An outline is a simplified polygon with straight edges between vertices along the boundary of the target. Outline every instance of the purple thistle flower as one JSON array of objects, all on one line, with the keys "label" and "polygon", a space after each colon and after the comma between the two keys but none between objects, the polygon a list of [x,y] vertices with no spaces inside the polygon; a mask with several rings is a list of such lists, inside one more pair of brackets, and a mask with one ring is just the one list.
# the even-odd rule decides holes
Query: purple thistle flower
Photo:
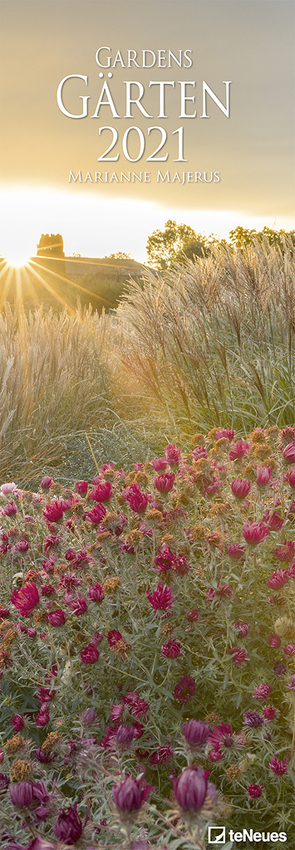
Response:
[{"label": "purple thistle flower", "polygon": [[124,781],[112,787],[112,796],[121,818],[121,820],[125,820],[132,816],[132,817],[136,816],[145,801],[149,795],[151,789],[151,785],[147,785],[140,779],[136,779],[129,775]]},{"label": "purple thistle flower", "polygon": [[245,711],[244,716],[243,725],[247,725],[247,726],[255,728],[264,725],[264,719],[258,712],[250,710],[246,710],[248,711]]},{"label": "purple thistle flower", "polygon": [[208,737],[210,733],[210,725],[204,722],[199,720],[192,719],[180,727],[182,731],[187,743],[193,747],[200,747],[204,745],[207,741]]},{"label": "purple thistle flower", "polygon": [[198,767],[186,767],[182,772],[179,777],[173,780],[174,793],[178,804],[182,813],[186,813],[192,815],[196,815],[202,807],[206,799],[208,786],[207,778],[208,772],[204,772],[202,768]]},{"label": "purple thistle flower", "polygon": [[53,827],[53,831],[58,840],[65,842],[67,844],[71,845],[75,844],[81,836],[82,832],[82,822],[77,811],[77,803],[75,803],[73,807],[69,807],[60,811],[57,817],[57,819]]}]

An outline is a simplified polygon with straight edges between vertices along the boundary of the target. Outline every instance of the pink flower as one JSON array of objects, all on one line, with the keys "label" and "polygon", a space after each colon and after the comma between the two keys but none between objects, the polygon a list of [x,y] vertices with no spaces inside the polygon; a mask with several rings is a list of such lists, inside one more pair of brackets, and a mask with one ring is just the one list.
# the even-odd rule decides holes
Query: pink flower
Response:
[{"label": "pink flower", "polygon": [[283,648],[283,651],[286,657],[289,657],[295,654],[295,645],[293,644],[289,644]]},{"label": "pink flower", "polygon": [[270,647],[275,648],[279,647],[281,644],[281,640],[279,636],[274,633],[275,634],[270,634],[268,637],[268,642]]},{"label": "pink flower", "polygon": [[181,646],[180,642],[174,639],[172,639],[163,644],[161,650],[161,655],[162,655],[167,658],[177,658],[179,655],[181,651]]},{"label": "pink flower", "polygon": [[235,460],[242,457],[247,453],[251,446],[251,444],[246,442],[242,440],[238,440],[235,445],[233,449],[229,451],[229,456],[230,460]]},{"label": "pink flower", "polygon": [[263,715],[265,719],[270,721],[274,719],[280,715],[280,711],[274,707],[272,706],[268,706],[263,709]]},{"label": "pink flower", "polygon": [[252,546],[256,545],[263,541],[269,534],[269,528],[261,522],[251,522],[249,523],[245,522],[243,526],[242,531],[244,538],[247,543]]},{"label": "pink flower", "polygon": [[291,677],[290,681],[289,686],[291,690],[295,690],[295,675],[294,673]]},{"label": "pink flower", "polygon": [[173,754],[173,750],[171,749],[169,745],[161,745],[149,758],[149,762],[153,765],[157,765],[166,763]]},{"label": "pink flower", "polygon": [[274,555],[281,561],[290,562],[294,558],[295,552],[295,544],[290,538],[287,542],[285,539],[278,548],[274,548],[273,551]]},{"label": "pink flower", "polygon": [[76,616],[80,616],[87,611],[87,602],[85,597],[78,596],[70,602],[70,606],[73,612]]},{"label": "pink flower", "polygon": [[52,486],[53,482],[53,478],[49,476],[44,476],[41,481],[41,488],[45,490],[50,488]]},{"label": "pink flower", "polygon": [[244,557],[245,555],[245,547],[242,546],[238,544],[229,544],[227,547],[228,554],[230,558],[238,560]]},{"label": "pink flower", "polygon": [[227,749],[244,746],[245,742],[242,736],[236,734],[233,731],[230,724],[226,723],[227,724],[221,723],[214,727],[208,737],[208,741],[212,747],[212,750],[217,750],[221,752]]},{"label": "pink flower", "polygon": [[22,539],[14,544],[14,551],[17,551],[21,553],[27,552],[29,548],[29,544],[26,540]]},{"label": "pink flower", "polygon": [[[207,777],[209,772],[205,771],[200,767],[186,767],[182,772],[173,782],[174,793],[181,812],[186,813],[197,814],[201,809],[206,799],[208,788],[208,784]],[[215,786],[212,786],[212,790],[215,790]]]},{"label": "pink flower", "polygon": [[260,466],[258,467],[257,468],[257,475],[256,482],[257,486],[265,486],[269,483],[272,473],[272,468],[271,466],[267,467]]},{"label": "pink flower", "polygon": [[254,784],[250,784],[247,788],[250,798],[257,798],[261,796],[264,785]]},{"label": "pink flower", "polygon": [[52,500],[46,507],[42,512],[44,518],[47,523],[55,523],[62,519],[64,510],[65,510],[63,500]]},{"label": "pink flower", "polygon": [[122,639],[122,635],[119,630],[114,629],[114,630],[109,631],[107,634],[107,639],[110,647],[113,647],[118,641]]},{"label": "pink flower", "polygon": [[174,690],[173,695],[175,699],[184,704],[190,699],[194,696],[196,688],[194,680],[188,675],[183,675],[179,680]]},{"label": "pink flower", "polygon": [[262,701],[267,700],[272,689],[268,684],[263,683],[256,687],[255,688],[255,694],[251,696],[253,699],[257,699]]},{"label": "pink flower", "polygon": [[99,653],[95,645],[91,643],[86,646],[80,652],[80,656],[82,663],[87,664],[91,664],[95,663],[98,659],[99,657]]},{"label": "pink flower", "polygon": [[100,602],[102,601],[104,597],[103,588],[99,583],[94,583],[96,584],[92,585],[88,588],[87,595],[91,601],[95,601]]},{"label": "pink flower", "polygon": [[17,485],[13,482],[9,482],[2,484],[0,487],[0,491],[2,495],[6,495],[9,493],[13,492],[17,489]]},{"label": "pink flower", "polygon": [[218,429],[215,434],[216,440],[218,440],[224,438],[229,439],[227,440],[232,441],[234,438],[236,431],[228,428],[224,429]]},{"label": "pink flower", "polygon": [[173,464],[178,464],[180,460],[181,454],[181,449],[174,444],[169,444],[165,447],[164,451],[166,460],[170,465]]},{"label": "pink flower", "polygon": [[246,637],[249,631],[249,625],[245,622],[243,622],[241,623],[238,622],[233,624],[235,629],[236,627],[238,630],[238,636],[245,637]]},{"label": "pink flower", "polygon": [[151,790],[151,785],[147,785],[142,779],[136,779],[130,775],[122,782],[113,786],[112,791],[113,799],[121,817],[125,821],[130,815],[134,816],[139,811],[143,804],[147,799]]},{"label": "pink flower", "polygon": [[11,516],[17,513],[17,508],[16,504],[13,500],[10,502],[6,503],[6,504],[3,509],[3,513],[7,516]]},{"label": "pink flower", "polygon": [[143,493],[137,483],[134,483],[129,485],[123,493],[124,496],[132,511],[136,513],[144,513],[146,509],[148,502],[147,495]]},{"label": "pink flower", "polygon": [[268,525],[268,528],[273,531],[280,530],[284,523],[284,519],[277,511],[273,511],[270,515],[269,509],[262,518],[262,522]]},{"label": "pink flower", "polygon": [[238,647],[234,647],[230,649],[230,653],[234,656],[233,659],[234,663],[239,663],[247,661],[251,661],[249,660],[251,659],[246,656],[246,651],[244,648]]},{"label": "pink flower", "polygon": [[287,445],[283,451],[283,456],[284,458],[287,463],[295,463],[295,442],[292,442]]},{"label": "pink flower", "polygon": [[217,762],[223,758],[223,754],[221,752],[218,748],[213,748],[209,753],[209,757],[212,762]]},{"label": "pink flower", "polygon": [[272,573],[272,575],[266,582],[267,586],[274,590],[278,589],[282,587],[286,584],[289,579],[288,571],[283,569],[278,569],[277,571]]},{"label": "pink flower", "polygon": [[174,483],[175,479],[175,475],[172,473],[164,473],[154,478],[154,483],[157,490],[162,493],[167,493],[172,490]]},{"label": "pink flower", "polygon": [[278,756],[274,756],[272,760],[269,763],[269,767],[273,772],[276,775],[281,775],[287,773],[287,765],[289,761],[288,757],[285,762],[277,757]]},{"label": "pink flower", "polygon": [[294,489],[295,487],[295,468],[291,469],[287,477],[288,482],[291,488]]},{"label": "pink flower", "polygon": [[14,730],[16,733],[22,730],[24,726],[24,721],[22,716],[18,714],[14,716],[10,719],[11,726],[12,724],[14,728]]},{"label": "pink flower", "polygon": [[205,448],[204,444],[193,449],[192,454],[193,459],[196,461],[202,458],[206,458],[208,457],[208,453],[206,447]]},{"label": "pink flower", "polygon": [[46,703],[42,705],[38,713],[35,718],[35,724],[37,728],[41,728],[45,727],[48,723],[49,722],[49,718],[48,703]]},{"label": "pink flower", "polygon": [[84,495],[87,493],[88,487],[88,481],[82,480],[78,480],[75,482],[75,486],[76,492],[80,495]]},{"label": "pink flower", "polygon": [[77,811],[77,803],[75,803],[73,807],[69,807],[60,811],[58,815],[55,823],[53,826],[53,831],[57,839],[67,845],[73,845],[78,841],[82,834],[82,828],[83,828],[81,819]]},{"label": "pink flower", "polygon": [[66,621],[66,617],[62,609],[55,609],[55,610],[48,612],[46,616],[48,621],[51,626],[55,626],[58,627],[63,625]]},{"label": "pink flower", "polygon": [[249,493],[252,486],[251,482],[246,480],[240,479],[234,479],[231,483],[231,489],[233,494],[237,499],[242,500],[246,498]]},{"label": "pink flower", "polygon": [[38,604],[39,600],[39,594],[38,589],[34,582],[26,584],[18,590],[14,590],[10,598],[10,600],[14,606],[20,612],[21,616],[29,616],[33,608]]},{"label": "pink flower", "polygon": [[194,608],[195,609],[192,609],[188,612],[185,614],[185,618],[189,621],[192,622],[198,620],[199,616],[199,614],[198,610]]},{"label": "pink flower", "polygon": [[150,463],[153,467],[155,471],[159,471],[165,469],[167,466],[167,461],[165,457],[159,457],[161,458],[156,458],[151,461]]},{"label": "pink flower", "polygon": [[97,502],[103,502],[107,501],[111,498],[112,494],[112,484],[108,481],[103,481],[99,483],[90,491],[89,496]]},{"label": "pink flower", "polygon": [[86,514],[86,518],[93,524],[98,526],[101,522],[101,521],[106,514],[106,510],[104,506],[99,502],[94,507],[91,511]]},{"label": "pink flower", "polygon": [[172,587],[164,586],[159,583],[156,590],[152,594],[147,590],[147,595],[148,599],[154,610],[166,611],[171,608],[176,598],[177,597],[172,596]]}]

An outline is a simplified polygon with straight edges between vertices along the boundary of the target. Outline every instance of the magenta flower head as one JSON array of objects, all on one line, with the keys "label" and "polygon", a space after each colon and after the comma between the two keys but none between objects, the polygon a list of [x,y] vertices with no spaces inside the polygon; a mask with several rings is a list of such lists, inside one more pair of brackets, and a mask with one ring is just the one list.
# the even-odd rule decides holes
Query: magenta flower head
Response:
[{"label": "magenta flower head", "polygon": [[279,589],[286,584],[290,577],[287,570],[282,569],[278,569],[277,571],[272,573],[272,575],[266,582],[267,586],[275,590]]},{"label": "magenta flower head", "polygon": [[95,663],[98,659],[99,657],[99,653],[95,645],[91,643],[90,643],[80,651],[80,656],[82,663],[87,664],[91,664]]},{"label": "magenta flower head", "polygon": [[9,788],[10,792],[11,801],[13,805],[20,808],[29,806],[32,802],[33,798],[33,786],[31,782],[19,782],[14,784],[10,784]]},{"label": "magenta flower head", "polygon": [[244,538],[247,543],[252,546],[256,545],[263,541],[269,534],[269,530],[267,526],[262,523],[252,522],[249,523],[245,522],[243,526],[242,531]]},{"label": "magenta flower head", "polygon": [[147,596],[151,605],[155,611],[166,611],[171,609],[176,597],[172,596],[172,586],[164,586],[159,583],[156,590],[152,594],[147,590]]},{"label": "magenta flower head", "polygon": [[48,703],[44,703],[43,705],[42,703],[40,710],[37,714],[35,718],[35,724],[37,728],[42,728],[46,726],[48,724],[49,720],[49,716]]},{"label": "magenta flower head", "polygon": [[268,636],[268,642],[269,646],[273,648],[277,648],[280,647],[281,643],[281,640],[279,636],[274,633]]},{"label": "magenta flower head", "polygon": [[184,704],[190,699],[194,696],[196,688],[194,679],[188,675],[183,675],[179,680],[174,690],[173,695],[175,699]]},{"label": "magenta flower head", "polygon": [[88,481],[84,480],[78,480],[75,482],[75,486],[76,492],[80,495],[84,495],[87,493],[88,487]]},{"label": "magenta flower head", "polygon": [[154,483],[157,490],[161,493],[167,493],[172,490],[174,483],[175,479],[175,475],[172,473],[164,473],[154,478]]},{"label": "magenta flower head", "polygon": [[182,772],[179,777],[173,780],[174,793],[182,815],[196,816],[201,810],[207,796],[208,784],[207,778],[208,772],[204,772],[202,768],[198,767],[186,767]]},{"label": "magenta flower head", "polygon": [[49,476],[44,476],[41,481],[41,487],[43,490],[47,490],[48,489],[52,486],[53,482],[53,478]]},{"label": "magenta flower head", "polygon": [[147,799],[151,790],[151,785],[148,785],[140,779],[136,779],[129,775],[124,781],[112,787],[112,796],[120,816],[122,822],[135,819],[139,811],[143,804]]},{"label": "magenta flower head", "polygon": [[82,725],[86,728],[90,726],[95,722],[96,718],[96,713],[94,708],[90,707],[83,712],[80,718]]},{"label": "magenta flower head", "polygon": [[87,513],[86,517],[91,523],[95,525],[100,525],[101,521],[106,514],[106,510],[102,503],[100,502],[99,501],[91,511]]},{"label": "magenta flower head", "polygon": [[164,451],[166,460],[170,465],[173,464],[178,464],[180,460],[181,454],[181,449],[174,444],[169,444],[165,447]]},{"label": "magenta flower head", "polygon": [[274,719],[279,716],[280,716],[280,711],[274,707],[272,706],[268,706],[263,709],[263,715],[266,720],[270,721]]},{"label": "magenta flower head", "polygon": [[244,725],[254,728],[257,728],[264,725],[264,719],[258,712],[250,710],[246,710],[244,714],[243,726]]},{"label": "magenta flower head", "polygon": [[63,625],[66,621],[66,617],[62,609],[56,609],[47,613],[47,618],[48,621],[51,626],[59,627]]},{"label": "magenta flower head", "polygon": [[10,598],[10,600],[14,606],[18,610],[21,615],[25,617],[29,615],[34,607],[38,604],[39,600],[39,594],[37,586],[33,581],[29,583],[24,585],[22,588],[14,590]]},{"label": "magenta flower head", "polygon": [[148,504],[148,498],[146,494],[141,491],[140,486],[136,483],[134,483],[129,485],[123,492],[123,494],[132,511],[136,513],[144,513]]},{"label": "magenta flower head", "polygon": [[295,442],[292,442],[287,445],[283,451],[283,455],[284,459],[287,463],[295,463]]},{"label": "magenta flower head", "polygon": [[237,622],[233,624],[235,628],[239,629],[238,630],[238,636],[245,637],[248,635],[250,626],[245,622],[244,621],[242,622]]},{"label": "magenta flower head", "polygon": [[246,442],[242,440],[238,440],[234,446],[234,448],[229,451],[229,456],[230,460],[236,460],[242,457],[247,453],[251,446],[251,444]]},{"label": "magenta flower head", "polygon": [[295,468],[291,469],[287,477],[288,482],[291,488],[294,489],[295,487]]},{"label": "magenta flower head", "polygon": [[75,803],[73,807],[69,807],[60,811],[57,817],[57,819],[53,827],[53,831],[57,839],[69,845],[75,844],[81,836],[82,832],[82,822],[77,811],[77,803]]},{"label": "magenta flower head", "polygon": [[217,440],[224,438],[229,439],[227,440],[232,441],[234,438],[236,431],[228,428],[224,428],[226,429],[220,429],[215,432],[216,441]]},{"label": "magenta flower head", "polygon": [[112,492],[112,484],[108,481],[101,481],[90,491],[89,495],[94,501],[99,502],[103,502],[107,501],[111,498]]},{"label": "magenta flower head", "polygon": [[234,647],[230,649],[230,653],[232,654],[233,658],[233,660],[236,664],[244,662],[250,661],[250,658],[246,656],[246,651],[244,648],[237,646],[239,647]]},{"label": "magenta flower head", "polygon": [[210,725],[204,722],[199,720],[191,719],[181,726],[181,729],[184,736],[188,745],[192,747],[201,747],[206,744],[208,737],[210,733]]},{"label": "magenta flower head", "polygon": [[104,596],[103,588],[99,583],[95,583],[97,584],[92,585],[88,588],[87,595],[90,600],[93,601],[101,602],[103,600]]},{"label": "magenta flower head", "polygon": [[42,512],[44,518],[47,523],[55,523],[62,519],[64,510],[64,505],[62,500],[52,500],[46,507]]},{"label": "magenta flower head", "polygon": [[161,651],[161,655],[167,658],[173,658],[173,659],[178,657],[181,651],[181,645],[178,640],[172,639],[162,645]]},{"label": "magenta flower head", "polygon": [[230,558],[238,560],[245,557],[245,547],[242,546],[238,544],[229,544],[227,547],[228,554]]},{"label": "magenta flower head", "polygon": [[116,736],[116,742],[120,747],[124,749],[129,747],[133,740],[135,736],[135,730],[132,726],[128,726],[120,725],[117,731]]},{"label": "magenta flower head", "polygon": [[256,687],[255,688],[255,692],[252,696],[253,699],[257,699],[263,702],[263,701],[267,700],[272,689],[271,686],[264,683],[263,683]]},{"label": "magenta flower head", "polygon": [[159,457],[161,458],[156,458],[151,461],[149,465],[152,465],[154,470],[157,471],[164,470],[167,466],[167,462],[165,457]]},{"label": "magenta flower head", "polygon": [[259,784],[252,784],[247,787],[247,790],[250,798],[257,798],[261,796],[264,785],[260,786]]},{"label": "magenta flower head", "polygon": [[266,486],[269,482],[271,478],[272,472],[272,468],[271,466],[267,467],[260,466],[258,467],[257,468],[257,473],[256,482],[257,486],[261,487]]},{"label": "magenta flower head", "polygon": [[272,760],[269,763],[269,767],[273,772],[276,775],[281,775],[287,773],[287,765],[289,761],[288,757],[285,762],[277,757],[278,756],[274,756]]},{"label": "magenta flower head", "polygon": [[231,488],[233,495],[239,500],[244,500],[249,493],[252,486],[251,482],[247,480],[239,479],[234,479],[231,483]]},{"label": "magenta flower head", "polygon": [[20,714],[18,714],[14,716],[10,719],[11,726],[12,724],[16,733],[22,730],[24,726],[24,722],[23,718]]}]

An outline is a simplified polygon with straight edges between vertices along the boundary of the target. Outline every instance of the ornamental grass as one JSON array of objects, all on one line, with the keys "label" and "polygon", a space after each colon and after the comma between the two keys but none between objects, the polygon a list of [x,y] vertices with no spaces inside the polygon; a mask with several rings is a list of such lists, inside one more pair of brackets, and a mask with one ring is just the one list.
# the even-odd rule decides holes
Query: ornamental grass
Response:
[{"label": "ornamental grass", "polygon": [[147,463],[135,462],[129,471],[105,462],[92,479],[71,481],[66,488],[44,475],[35,491],[21,489],[14,481],[0,486],[0,675],[1,679],[0,846],[8,850],[53,850],[74,845],[80,850],[194,848],[206,850],[208,825],[235,830],[254,828],[277,835],[271,846],[279,849],[286,833],[290,847],[294,838],[295,692],[295,428],[257,428],[240,440],[231,428],[215,428],[207,435],[194,434],[190,445],[163,444],[158,457]]}]

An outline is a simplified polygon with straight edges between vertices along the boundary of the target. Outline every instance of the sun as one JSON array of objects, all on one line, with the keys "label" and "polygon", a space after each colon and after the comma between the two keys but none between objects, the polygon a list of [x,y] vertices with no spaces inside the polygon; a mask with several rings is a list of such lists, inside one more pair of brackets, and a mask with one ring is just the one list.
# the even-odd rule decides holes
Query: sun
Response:
[{"label": "sun", "polygon": [[5,260],[8,266],[12,267],[16,269],[24,266],[28,263],[30,259],[30,255],[26,252],[22,251],[15,250],[7,252],[5,256]]}]

